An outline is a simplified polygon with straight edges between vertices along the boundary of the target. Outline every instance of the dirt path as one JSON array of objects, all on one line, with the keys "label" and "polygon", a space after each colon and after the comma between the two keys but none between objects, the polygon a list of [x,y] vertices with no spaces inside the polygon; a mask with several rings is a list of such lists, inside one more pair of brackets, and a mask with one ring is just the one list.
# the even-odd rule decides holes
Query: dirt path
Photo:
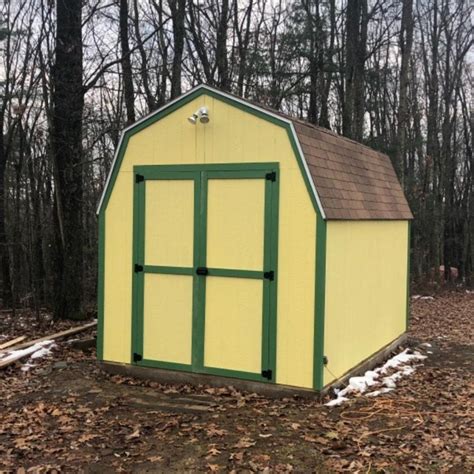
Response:
[{"label": "dirt path", "polygon": [[297,472],[372,471],[402,472],[416,469],[433,471],[472,472],[474,468],[473,447],[473,337],[474,295],[457,293],[413,302],[412,337],[419,343],[430,343],[428,357],[415,373],[399,382],[395,391],[375,398],[360,396],[338,407],[328,408],[315,401],[293,399],[273,400],[228,389],[193,388],[186,386],[165,386],[104,374],[97,368],[93,352],[86,354],[69,350],[65,344],[58,348],[54,360],[46,360],[26,374],[17,367],[1,374],[0,385],[0,466],[7,468],[36,468],[40,473],[50,470],[95,472],[246,471]]}]

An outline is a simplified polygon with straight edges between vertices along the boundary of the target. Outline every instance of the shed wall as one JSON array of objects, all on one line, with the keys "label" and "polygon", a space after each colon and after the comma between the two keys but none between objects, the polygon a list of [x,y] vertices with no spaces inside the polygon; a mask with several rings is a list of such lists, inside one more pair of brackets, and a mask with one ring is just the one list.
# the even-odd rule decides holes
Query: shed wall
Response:
[{"label": "shed wall", "polygon": [[406,330],[407,286],[408,221],[328,221],[327,226],[325,337],[324,353],[328,358],[328,363],[324,370],[324,386],[337,379],[355,366],[401,335]]},{"label": "shed wall", "polygon": [[[132,136],[129,141],[105,214],[104,342],[103,358],[108,361],[129,363],[131,350],[131,316],[133,188],[133,165],[280,162],[280,194],[277,319],[277,350],[276,383],[312,388],[313,378],[313,352],[315,293],[315,258],[316,214],[285,129],[207,95],[203,95]],[[203,104],[209,108],[210,123],[191,126],[185,119]]]}]

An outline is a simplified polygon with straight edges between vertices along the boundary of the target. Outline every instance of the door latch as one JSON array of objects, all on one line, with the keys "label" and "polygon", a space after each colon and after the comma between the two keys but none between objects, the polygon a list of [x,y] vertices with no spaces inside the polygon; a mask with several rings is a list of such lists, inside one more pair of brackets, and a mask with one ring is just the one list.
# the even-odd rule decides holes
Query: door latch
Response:
[{"label": "door latch", "polygon": [[208,275],[208,268],[206,267],[198,267],[196,270],[196,274],[199,275],[204,276]]},{"label": "door latch", "polygon": [[135,353],[133,353],[133,361],[136,362],[142,361],[143,358],[141,354]]},{"label": "door latch", "polygon": [[135,264],[134,267],[135,274],[136,273],[138,273],[143,271],[143,266],[139,264]]},{"label": "door latch", "polygon": [[264,272],[264,278],[269,280],[272,281],[274,280],[274,271],[267,271],[269,272]]}]

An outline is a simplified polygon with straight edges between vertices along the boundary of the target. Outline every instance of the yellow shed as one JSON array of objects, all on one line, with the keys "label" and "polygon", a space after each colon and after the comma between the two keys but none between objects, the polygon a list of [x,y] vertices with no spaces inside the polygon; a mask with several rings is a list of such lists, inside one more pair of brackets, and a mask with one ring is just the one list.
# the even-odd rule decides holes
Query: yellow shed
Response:
[{"label": "yellow shed", "polygon": [[268,389],[269,384],[321,391],[399,342],[406,331],[408,304],[409,221],[413,218],[388,156],[326,130],[285,116],[202,84],[124,130],[99,207],[99,284],[98,357],[109,369],[144,372],[189,381],[226,381],[220,377],[231,377],[233,382]]}]

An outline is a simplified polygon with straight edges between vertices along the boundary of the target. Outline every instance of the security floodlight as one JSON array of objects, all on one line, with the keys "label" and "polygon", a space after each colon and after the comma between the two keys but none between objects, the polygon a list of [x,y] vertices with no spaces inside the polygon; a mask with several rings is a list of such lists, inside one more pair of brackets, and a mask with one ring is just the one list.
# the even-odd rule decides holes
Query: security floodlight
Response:
[{"label": "security floodlight", "polygon": [[196,125],[198,119],[203,124],[204,124],[208,123],[210,119],[209,118],[208,109],[205,107],[201,107],[194,113],[189,117],[188,116],[188,120],[191,124]]},{"label": "security floodlight", "polygon": [[201,107],[199,110],[198,115],[199,113],[200,121],[201,123],[205,124],[209,122],[209,118],[208,111],[206,107]]},{"label": "security floodlight", "polygon": [[188,120],[191,124],[195,125],[197,121],[198,117],[199,116],[195,113],[193,113],[189,118],[188,116]]}]

